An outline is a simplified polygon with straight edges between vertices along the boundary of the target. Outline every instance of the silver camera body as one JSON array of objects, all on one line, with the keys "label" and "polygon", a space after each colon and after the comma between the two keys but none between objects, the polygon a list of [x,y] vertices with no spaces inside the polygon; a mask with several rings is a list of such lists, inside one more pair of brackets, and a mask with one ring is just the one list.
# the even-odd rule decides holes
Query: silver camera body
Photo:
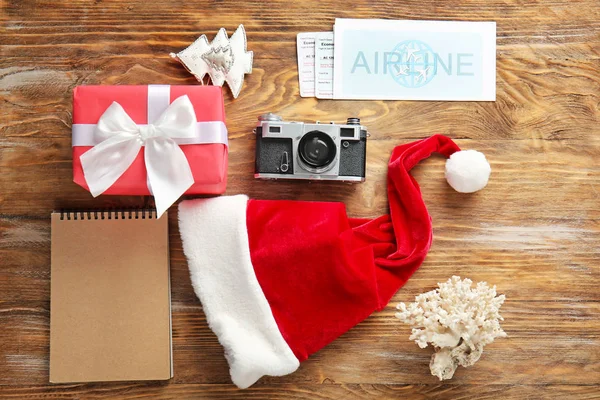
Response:
[{"label": "silver camera body", "polygon": [[283,121],[281,117],[271,113],[260,115],[256,130],[256,154],[255,177],[263,179],[292,179],[315,180],[330,180],[354,182],[360,182],[365,180],[367,131],[358,118],[348,118],[347,124],[342,125],[333,123],[324,124],[317,122],[313,124],[298,122]]}]

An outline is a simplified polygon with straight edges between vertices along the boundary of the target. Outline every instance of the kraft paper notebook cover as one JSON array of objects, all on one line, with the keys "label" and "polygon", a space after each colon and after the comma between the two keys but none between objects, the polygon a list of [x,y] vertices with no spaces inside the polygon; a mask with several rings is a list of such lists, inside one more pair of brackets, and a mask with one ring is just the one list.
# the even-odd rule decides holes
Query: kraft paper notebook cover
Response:
[{"label": "kraft paper notebook cover", "polygon": [[133,211],[77,212],[51,213],[51,282],[50,383],[73,382],[139,380],[165,380],[172,377],[172,360],[168,229],[166,214],[157,220],[155,210]]}]

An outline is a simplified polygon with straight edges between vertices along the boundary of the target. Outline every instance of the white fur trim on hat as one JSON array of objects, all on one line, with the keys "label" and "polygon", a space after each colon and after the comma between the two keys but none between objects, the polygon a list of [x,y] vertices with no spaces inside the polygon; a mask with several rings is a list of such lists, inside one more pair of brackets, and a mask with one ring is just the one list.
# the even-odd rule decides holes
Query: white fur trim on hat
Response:
[{"label": "white fur trim on hat", "polygon": [[209,325],[224,348],[232,380],[240,388],[247,388],[264,375],[280,376],[292,373],[298,368],[299,362],[281,334],[256,276],[251,262],[246,222],[247,197],[242,195],[185,201],[179,205],[179,227],[195,293],[201,301]]},{"label": "white fur trim on hat", "polygon": [[473,150],[466,150],[456,152],[450,156],[446,162],[445,175],[448,182],[456,191],[463,193],[471,193],[482,189],[487,185],[491,171],[491,167],[483,153]]}]

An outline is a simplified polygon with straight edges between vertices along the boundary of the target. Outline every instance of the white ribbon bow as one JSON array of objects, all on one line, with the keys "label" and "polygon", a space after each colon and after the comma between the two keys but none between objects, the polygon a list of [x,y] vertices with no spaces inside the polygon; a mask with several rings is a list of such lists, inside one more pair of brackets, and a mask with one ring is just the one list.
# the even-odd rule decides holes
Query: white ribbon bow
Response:
[{"label": "white ribbon bow", "polygon": [[174,100],[153,124],[138,126],[125,111],[119,103],[113,102],[100,118],[94,132],[94,140],[99,143],[80,157],[85,178],[91,193],[95,197],[101,194],[114,184],[117,180],[133,163],[143,145],[145,148],[145,163],[149,184],[155,198],[158,218],[194,183],[192,172],[189,163],[180,147],[173,138],[194,138],[197,123],[193,105],[186,94]]}]

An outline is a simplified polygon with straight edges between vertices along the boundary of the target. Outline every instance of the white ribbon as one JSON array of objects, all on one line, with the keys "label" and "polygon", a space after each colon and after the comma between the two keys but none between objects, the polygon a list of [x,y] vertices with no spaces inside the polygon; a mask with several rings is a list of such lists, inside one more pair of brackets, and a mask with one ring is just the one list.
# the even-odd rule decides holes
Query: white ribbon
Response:
[{"label": "white ribbon", "polygon": [[94,130],[94,140],[97,144],[91,149],[83,154],[80,158],[85,178],[91,193],[95,197],[101,194],[114,184],[119,177],[131,166],[142,146],[145,146],[145,163],[149,184],[154,194],[158,218],[194,183],[191,167],[175,139],[192,139],[196,136],[197,122],[193,106],[187,95],[183,95],[172,102],[155,122],[137,126],[120,104],[114,101],[101,116]]},{"label": "white ribbon", "polygon": [[[194,138],[172,138],[178,145],[202,144],[219,144],[228,145],[228,136],[227,129],[223,121],[204,121],[196,123]],[[72,124],[72,146],[80,146],[93,147],[99,143],[95,137],[96,124]],[[145,126],[145,124],[138,124],[139,128]]]}]

